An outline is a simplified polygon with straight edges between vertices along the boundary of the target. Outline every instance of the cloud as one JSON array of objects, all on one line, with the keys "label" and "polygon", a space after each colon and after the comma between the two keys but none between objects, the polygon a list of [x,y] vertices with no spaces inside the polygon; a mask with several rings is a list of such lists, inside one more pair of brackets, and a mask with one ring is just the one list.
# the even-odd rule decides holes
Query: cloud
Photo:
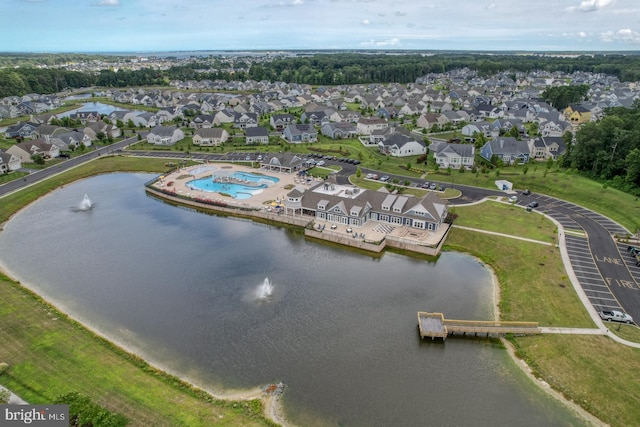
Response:
[{"label": "cloud", "polygon": [[587,34],[585,32],[581,31],[578,34],[579,37],[583,38],[587,37]]},{"label": "cloud", "polygon": [[104,7],[116,7],[120,6],[120,0],[100,0],[99,2],[95,3],[95,6]]},{"label": "cloud", "polygon": [[582,0],[578,6],[572,6],[566,9],[572,11],[591,12],[599,10],[604,8],[612,4],[614,0]]},{"label": "cloud", "polygon": [[486,9],[491,10],[496,8],[497,7],[495,3],[492,3],[488,5],[487,4]]},{"label": "cloud", "polygon": [[376,41],[372,39],[371,40],[360,42],[361,46],[368,47],[382,47],[399,46],[400,44],[400,39],[396,38],[390,38],[392,39],[382,40]]},{"label": "cloud", "polygon": [[370,23],[371,22],[367,19],[365,19],[361,22],[363,26],[364,25],[369,25]]},{"label": "cloud", "polygon": [[405,16],[406,16],[406,13],[405,12],[397,11],[393,14],[395,14],[395,16],[400,16],[398,17]]},{"label": "cloud", "polygon": [[623,41],[628,43],[640,45],[640,32],[629,29],[621,29],[615,32],[613,31],[609,31],[599,34],[602,41],[608,42]]}]

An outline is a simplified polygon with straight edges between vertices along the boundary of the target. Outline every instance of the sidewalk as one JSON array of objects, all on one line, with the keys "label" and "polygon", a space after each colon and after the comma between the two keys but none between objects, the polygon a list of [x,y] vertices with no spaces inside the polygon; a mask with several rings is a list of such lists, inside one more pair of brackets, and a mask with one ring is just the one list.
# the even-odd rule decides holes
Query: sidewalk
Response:
[{"label": "sidewalk", "polygon": [[[9,399],[8,404],[21,405],[25,405],[29,404],[18,396],[11,392],[11,395]],[[9,390],[7,389],[1,385],[0,386],[0,390]]]}]

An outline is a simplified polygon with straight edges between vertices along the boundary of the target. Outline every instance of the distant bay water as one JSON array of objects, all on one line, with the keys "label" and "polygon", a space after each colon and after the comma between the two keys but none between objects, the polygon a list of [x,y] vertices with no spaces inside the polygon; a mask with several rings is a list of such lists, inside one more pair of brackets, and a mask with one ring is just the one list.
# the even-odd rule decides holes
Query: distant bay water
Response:
[{"label": "distant bay water", "polygon": [[[377,256],[307,241],[302,232],[237,219],[214,216],[172,206],[146,195],[142,184],[152,176],[144,174],[108,174],[70,184],[33,203],[9,221],[0,234],[0,259],[4,267],[47,299],[52,300],[75,317],[136,350],[145,357],[201,384],[217,388],[245,388],[281,381],[287,385],[282,399],[287,416],[296,424],[307,426],[410,426],[429,425],[462,426],[514,425],[521,426],[577,426],[583,424],[573,413],[532,384],[514,364],[504,349],[486,340],[450,338],[445,342],[418,339],[416,312],[420,310],[443,311],[449,318],[492,319],[492,283],[487,269],[468,255],[444,252],[435,262],[389,253]],[[78,209],[87,194],[93,209]]]}]

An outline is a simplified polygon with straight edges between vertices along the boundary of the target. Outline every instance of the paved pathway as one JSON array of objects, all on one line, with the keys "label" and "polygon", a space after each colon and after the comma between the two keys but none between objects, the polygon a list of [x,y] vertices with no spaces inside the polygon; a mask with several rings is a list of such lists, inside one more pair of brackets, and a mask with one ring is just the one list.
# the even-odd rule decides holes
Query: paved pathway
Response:
[{"label": "paved pathway", "polygon": [[[11,395],[9,399],[9,404],[25,405],[29,404],[11,391]],[[8,390],[8,389],[0,385],[0,390]]]}]

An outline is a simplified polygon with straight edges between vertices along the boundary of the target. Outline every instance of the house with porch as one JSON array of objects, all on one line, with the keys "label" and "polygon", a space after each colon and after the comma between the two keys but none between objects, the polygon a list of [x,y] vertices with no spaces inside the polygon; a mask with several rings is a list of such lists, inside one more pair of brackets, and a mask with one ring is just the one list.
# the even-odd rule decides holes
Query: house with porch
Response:
[{"label": "house with porch", "polygon": [[399,133],[394,133],[384,140],[379,142],[378,147],[381,154],[397,157],[414,156],[424,154],[426,153],[426,145],[424,142],[416,140],[415,138]]},{"label": "house with porch", "polygon": [[194,144],[200,146],[219,146],[228,140],[230,135],[225,129],[221,128],[199,128],[195,133],[192,139]]},{"label": "house with porch", "polygon": [[474,144],[469,144],[443,143],[438,145],[437,151],[434,154],[434,158],[439,167],[446,168],[473,167],[475,156],[475,148]]},{"label": "house with porch", "polygon": [[245,133],[246,141],[246,145],[256,145],[254,144],[268,145],[269,141],[269,136],[267,128],[262,126],[253,127],[247,128]]},{"label": "house with porch", "polygon": [[147,136],[147,139],[149,143],[157,145],[173,145],[177,142],[185,138],[185,136],[183,131],[175,126],[156,126],[151,130]]},{"label": "house with porch", "polygon": [[531,155],[529,145],[527,141],[517,139],[513,137],[498,137],[488,142],[480,149],[480,156],[489,161],[495,156],[506,164],[510,165],[517,164],[523,164],[529,161]]},{"label": "house with porch", "polygon": [[54,145],[41,140],[29,140],[11,146],[4,152],[17,156],[22,163],[28,163],[33,161],[32,156],[36,154],[41,154],[45,159],[58,157],[60,153],[59,149]]},{"label": "house with porch", "polygon": [[336,139],[355,138],[358,134],[356,127],[352,124],[348,122],[339,122],[337,123],[328,123],[322,126],[321,133],[329,138]]},{"label": "house with porch", "polygon": [[309,124],[291,124],[287,126],[282,135],[284,139],[291,143],[317,142],[317,132],[313,126]]},{"label": "house with porch", "polygon": [[297,123],[296,117],[290,114],[284,113],[286,114],[273,114],[270,118],[270,124],[276,131],[280,132],[284,130],[288,125]]}]

